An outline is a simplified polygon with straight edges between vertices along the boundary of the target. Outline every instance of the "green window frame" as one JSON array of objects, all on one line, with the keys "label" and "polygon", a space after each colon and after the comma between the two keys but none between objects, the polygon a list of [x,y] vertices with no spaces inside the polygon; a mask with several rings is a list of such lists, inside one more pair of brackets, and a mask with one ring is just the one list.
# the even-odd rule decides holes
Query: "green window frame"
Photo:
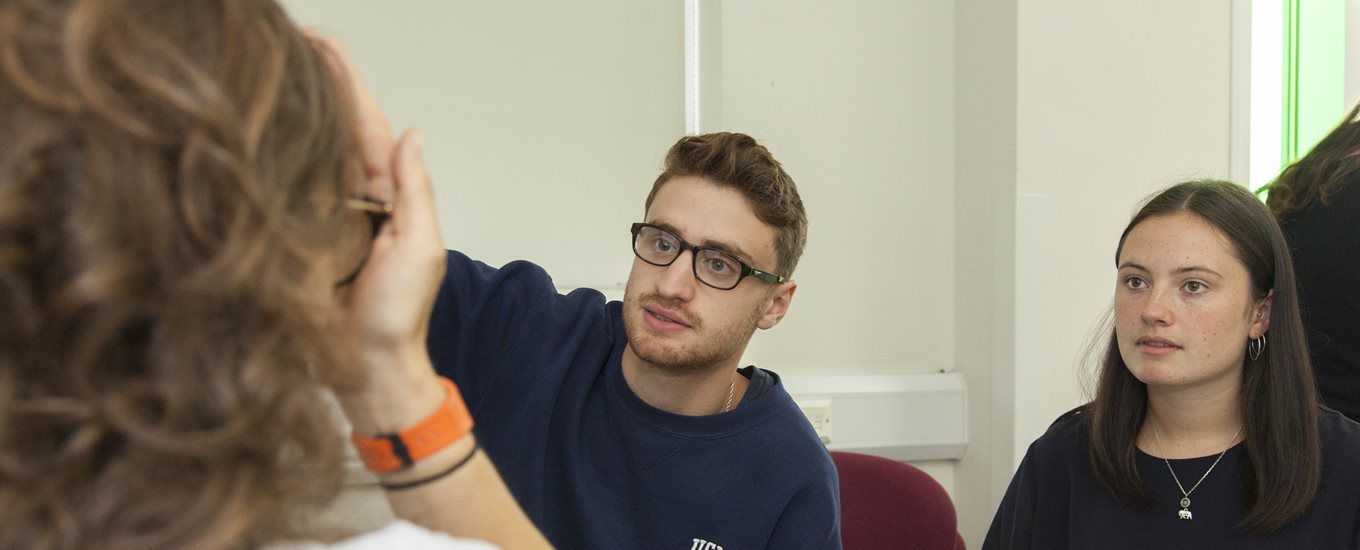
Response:
[{"label": "green window frame", "polygon": [[1337,125],[1350,106],[1345,104],[1346,44],[1346,0],[1283,0],[1283,74],[1280,169],[1300,158]]}]

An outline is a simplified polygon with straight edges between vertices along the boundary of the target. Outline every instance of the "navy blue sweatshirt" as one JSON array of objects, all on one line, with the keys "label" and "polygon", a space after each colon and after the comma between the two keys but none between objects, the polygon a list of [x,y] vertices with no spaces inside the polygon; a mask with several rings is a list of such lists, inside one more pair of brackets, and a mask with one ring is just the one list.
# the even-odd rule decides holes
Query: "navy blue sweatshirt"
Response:
[{"label": "navy blue sweatshirt", "polygon": [[557,548],[716,550],[840,548],[837,475],[829,455],[774,373],[751,367],[740,371],[753,382],[737,408],[724,414],[696,417],[675,415],[647,405],[629,389],[621,372],[621,355],[626,344],[619,302],[606,302],[602,294],[588,289],[558,295],[544,270],[528,262],[512,262],[499,270],[450,251],[447,272],[430,323],[429,350],[437,370],[457,382],[476,420],[475,434],[525,512]]}]

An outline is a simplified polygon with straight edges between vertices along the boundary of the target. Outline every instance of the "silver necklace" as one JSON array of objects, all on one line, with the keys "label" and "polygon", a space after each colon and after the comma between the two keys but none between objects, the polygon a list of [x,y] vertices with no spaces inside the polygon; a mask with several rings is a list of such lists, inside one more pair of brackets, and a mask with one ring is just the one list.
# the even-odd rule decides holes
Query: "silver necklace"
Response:
[{"label": "silver necklace", "polygon": [[1189,496],[1207,477],[1231,447],[1242,429],[1241,424],[1234,433],[1228,445],[1218,456],[1208,469],[1188,491],[1183,487],[1169,461],[1165,456],[1159,433],[1154,423],[1152,427],[1157,443],[1159,454],[1163,454],[1163,460],[1183,496],[1179,503],[1182,509],[1177,513],[1180,520],[1192,520],[1192,515],[1189,509],[1191,502]]},{"label": "silver necklace", "polygon": [[729,388],[727,394],[726,400],[723,408],[721,412],[724,413],[728,412],[730,409],[733,397],[734,391],[735,377],[729,382]]}]

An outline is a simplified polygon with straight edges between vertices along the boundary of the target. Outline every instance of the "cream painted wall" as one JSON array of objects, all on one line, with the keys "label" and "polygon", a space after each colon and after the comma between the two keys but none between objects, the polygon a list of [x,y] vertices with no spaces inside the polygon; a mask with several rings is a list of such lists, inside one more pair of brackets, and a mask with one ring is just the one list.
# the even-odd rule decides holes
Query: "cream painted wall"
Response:
[{"label": "cream painted wall", "polygon": [[1025,335],[1017,366],[1017,393],[1027,397],[1016,401],[1016,441],[1031,441],[1058,414],[1082,400],[1076,381],[1079,346],[1108,307],[1114,287],[1114,247],[1137,202],[1155,190],[1188,178],[1228,178],[1229,164],[1231,2],[1149,2],[1025,0],[1018,11],[1018,167],[1016,191],[1022,198],[1020,213],[1037,223],[1020,228],[1021,245],[1035,253],[1018,255],[1020,274],[1033,276],[1035,285],[1020,289],[1017,314],[1017,324]]},{"label": "cream painted wall", "polygon": [[953,201],[953,12],[949,1],[851,0],[832,3],[813,0],[730,0],[722,3],[721,127],[747,132],[765,141],[797,181],[810,216],[809,244],[796,277],[800,284],[791,313],[778,328],[757,336],[747,357],[782,372],[801,374],[887,373],[954,370],[953,297],[954,282]]},{"label": "cream painted wall", "polygon": [[[343,39],[396,126],[417,125],[425,130],[447,244],[493,264],[524,258],[544,265],[562,287],[621,284],[631,261],[622,235],[627,224],[641,216],[641,203],[669,145],[683,133],[682,3],[600,0],[579,3],[407,1],[401,10],[378,10],[363,0],[285,0],[298,21]],[[949,1],[857,0],[831,4],[811,0],[705,2],[721,9],[721,69],[716,97],[706,98],[721,115],[713,128],[747,132],[766,143],[799,183],[811,217],[810,243],[796,276],[800,286],[792,312],[778,328],[757,335],[745,359],[782,372],[807,374],[936,371],[953,369],[952,126],[952,7]]]},{"label": "cream painted wall", "polygon": [[969,548],[979,548],[995,507],[1002,497],[1014,469],[1014,393],[1015,229],[1014,203],[1017,155],[1017,3],[989,0],[956,0],[956,60],[955,161],[956,317],[956,352],[959,369],[969,386],[970,444],[955,470],[954,496],[960,529]]},{"label": "cream painted wall", "polygon": [[496,266],[515,259],[531,259],[547,268],[561,286],[608,285],[623,282],[632,260],[626,236],[629,224],[641,218],[643,202],[668,147],[683,134],[682,4],[625,0],[577,2],[405,0],[385,5],[363,0],[283,0],[297,21],[343,40],[395,127],[418,126],[426,132],[427,161],[437,184],[437,202],[446,244]]}]

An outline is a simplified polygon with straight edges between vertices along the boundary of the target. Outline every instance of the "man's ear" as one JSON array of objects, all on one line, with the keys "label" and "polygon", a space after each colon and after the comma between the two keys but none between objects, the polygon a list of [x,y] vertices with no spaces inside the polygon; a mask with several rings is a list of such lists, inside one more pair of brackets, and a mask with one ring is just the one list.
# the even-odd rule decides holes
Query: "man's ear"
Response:
[{"label": "man's ear", "polygon": [[796,281],[789,280],[776,286],[757,325],[760,329],[767,330],[777,325],[787,313],[797,287]]},{"label": "man's ear", "polygon": [[1252,323],[1249,329],[1249,336],[1254,339],[1258,338],[1269,330],[1273,300],[1273,288],[1267,295],[1254,309]]}]

